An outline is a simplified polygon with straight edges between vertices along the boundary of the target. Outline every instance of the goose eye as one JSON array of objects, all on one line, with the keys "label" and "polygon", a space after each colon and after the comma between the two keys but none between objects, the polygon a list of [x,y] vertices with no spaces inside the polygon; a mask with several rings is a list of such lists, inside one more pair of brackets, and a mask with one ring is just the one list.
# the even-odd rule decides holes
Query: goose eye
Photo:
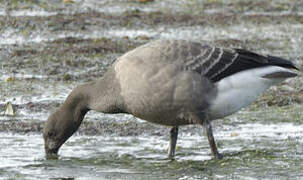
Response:
[{"label": "goose eye", "polygon": [[51,137],[55,136],[55,132],[51,131],[49,131],[48,134],[49,137]]}]

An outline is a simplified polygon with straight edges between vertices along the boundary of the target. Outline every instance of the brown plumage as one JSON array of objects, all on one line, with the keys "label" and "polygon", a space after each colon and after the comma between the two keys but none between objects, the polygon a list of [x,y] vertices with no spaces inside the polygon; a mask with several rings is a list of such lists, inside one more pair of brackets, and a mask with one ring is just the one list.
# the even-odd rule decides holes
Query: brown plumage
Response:
[{"label": "brown plumage", "polygon": [[255,72],[263,73],[261,78],[273,78],[272,73],[279,82],[289,77],[295,76],[296,74],[287,69],[291,68],[296,69],[294,65],[289,61],[279,58],[271,56],[266,57],[248,51],[235,49],[226,49],[214,47],[199,43],[180,40],[158,40],[139,47],[129,52],[117,59],[115,63],[110,67],[103,77],[93,82],[76,87],[70,94],[65,101],[47,120],[44,129],[45,151],[48,156],[55,155],[61,146],[79,127],[86,113],[90,110],[94,110],[106,113],[128,113],[145,120],[159,124],[173,126],[170,135],[170,141],[169,156],[171,159],[174,155],[178,131],[178,126],[190,124],[200,124],[204,126],[210,145],[213,154],[217,159],[222,157],[217,150],[213,136],[210,121],[218,117],[212,114],[212,104],[222,101],[217,101],[219,94],[222,90],[220,84],[226,85],[224,78],[232,76],[250,69],[269,66],[270,72],[264,74],[264,70]]}]

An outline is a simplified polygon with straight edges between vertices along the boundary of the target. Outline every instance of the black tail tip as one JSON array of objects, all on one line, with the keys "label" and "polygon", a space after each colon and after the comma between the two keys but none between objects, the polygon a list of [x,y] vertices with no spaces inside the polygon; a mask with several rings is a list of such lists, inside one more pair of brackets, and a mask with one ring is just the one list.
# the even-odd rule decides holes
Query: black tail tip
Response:
[{"label": "black tail tip", "polygon": [[267,57],[270,64],[275,65],[277,65],[283,67],[290,68],[294,69],[299,70],[295,65],[295,64],[288,60],[284,59],[280,57],[272,56],[268,55]]}]

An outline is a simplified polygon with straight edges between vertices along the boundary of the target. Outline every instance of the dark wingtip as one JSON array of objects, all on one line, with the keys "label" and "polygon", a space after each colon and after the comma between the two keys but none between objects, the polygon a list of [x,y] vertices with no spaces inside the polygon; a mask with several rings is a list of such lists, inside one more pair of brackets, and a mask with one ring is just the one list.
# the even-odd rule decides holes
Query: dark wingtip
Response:
[{"label": "dark wingtip", "polygon": [[290,68],[294,69],[299,70],[295,65],[295,64],[288,60],[284,59],[280,57],[272,56],[268,55],[267,58],[270,64],[275,65],[277,65],[283,67]]}]

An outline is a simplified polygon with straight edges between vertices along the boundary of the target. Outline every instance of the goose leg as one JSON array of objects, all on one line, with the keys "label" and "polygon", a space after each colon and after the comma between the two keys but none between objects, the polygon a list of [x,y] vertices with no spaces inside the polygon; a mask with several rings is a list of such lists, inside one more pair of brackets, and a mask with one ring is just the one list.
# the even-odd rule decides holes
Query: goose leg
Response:
[{"label": "goose leg", "polygon": [[174,159],[175,152],[177,140],[178,134],[178,126],[175,126],[171,128],[170,133],[170,142],[168,152],[168,158],[170,159]]},{"label": "goose leg", "polygon": [[213,135],[211,123],[208,120],[204,120],[203,122],[203,126],[205,130],[210,146],[211,150],[212,153],[216,160],[217,159],[222,159],[223,157],[218,151],[216,145],[215,140]]}]

